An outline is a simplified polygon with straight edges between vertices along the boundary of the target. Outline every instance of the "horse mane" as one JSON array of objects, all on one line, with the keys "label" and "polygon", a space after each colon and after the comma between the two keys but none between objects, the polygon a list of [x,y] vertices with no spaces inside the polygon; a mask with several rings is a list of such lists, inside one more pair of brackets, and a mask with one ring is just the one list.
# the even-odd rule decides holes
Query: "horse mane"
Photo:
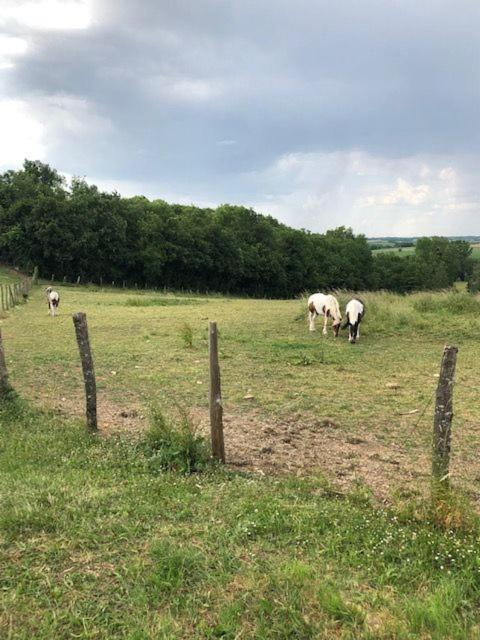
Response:
[{"label": "horse mane", "polygon": [[331,306],[334,310],[336,318],[342,319],[341,313],[340,311],[338,302],[335,296],[331,295],[328,295]]}]

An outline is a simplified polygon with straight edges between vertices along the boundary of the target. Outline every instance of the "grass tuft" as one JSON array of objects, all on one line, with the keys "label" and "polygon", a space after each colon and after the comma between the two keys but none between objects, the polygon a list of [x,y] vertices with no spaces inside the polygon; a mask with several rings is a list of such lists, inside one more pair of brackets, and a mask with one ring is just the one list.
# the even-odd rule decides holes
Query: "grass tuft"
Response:
[{"label": "grass tuft", "polygon": [[196,429],[191,419],[186,412],[181,411],[179,421],[169,420],[158,406],[153,406],[151,412],[150,427],[144,437],[145,448],[149,469],[154,472],[165,471],[173,471],[188,474],[204,470],[209,462],[209,453],[204,439],[196,433]]},{"label": "grass tuft", "polygon": [[184,323],[180,331],[180,336],[183,343],[186,348],[193,348],[194,344],[194,335],[192,327],[188,323]]}]

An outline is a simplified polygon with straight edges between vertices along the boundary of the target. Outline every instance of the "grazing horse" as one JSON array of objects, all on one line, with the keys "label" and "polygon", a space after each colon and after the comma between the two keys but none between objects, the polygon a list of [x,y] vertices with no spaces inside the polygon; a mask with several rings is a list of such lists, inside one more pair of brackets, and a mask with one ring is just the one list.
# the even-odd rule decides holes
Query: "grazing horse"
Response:
[{"label": "grazing horse", "polygon": [[323,335],[327,335],[327,321],[330,316],[332,319],[332,325],[334,336],[337,337],[340,329],[342,318],[337,300],[334,296],[329,294],[315,293],[310,296],[308,300],[309,322],[309,327],[310,331],[315,331],[315,319],[317,315],[324,315]]},{"label": "grazing horse", "polygon": [[351,299],[346,306],[346,321],[342,328],[349,327],[349,342],[354,344],[359,337],[360,337],[359,328],[360,323],[365,314],[365,305],[360,299]]},{"label": "grazing horse", "polygon": [[56,311],[59,305],[60,299],[58,292],[54,291],[51,286],[46,289],[46,294],[49,311],[50,316],[55,316]]}]

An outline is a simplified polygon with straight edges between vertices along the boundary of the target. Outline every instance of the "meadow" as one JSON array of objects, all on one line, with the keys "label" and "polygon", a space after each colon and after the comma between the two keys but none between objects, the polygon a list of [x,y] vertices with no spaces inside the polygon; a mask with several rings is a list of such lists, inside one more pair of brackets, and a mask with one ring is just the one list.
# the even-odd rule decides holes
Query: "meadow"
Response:
[{"label": "meadow", "polygon": [[414,255],[415,251],[414,245],[409,247],[388,247],[375,249],[372,251],[373,255],[384,253],[392,253],[401,257],[404,257],[410,255]]},{"label": "meadow", "polygon": [[[0,408],[0,636],[7,638],[262,638],[479,638],[480,550],[478,546],[478,396],[474,377],[479,356],[480,300],[457,290],[401,296],[385,293],[364,293],[367,312],[358,344],[349,345],[344,331],[339,339],[307,331],[305,300],[260,300],[57,285],[61,298],[60,316],[49,318],[41,287],[33,289],[30,300],[4,316],[1,326],[11,383],[18,394]],[[162,469],[152,451],[152,417],[161,410],[173,422],[188,411],[200,434],[207,434],[208,357],[207,320],[219,322],[227,469],[206,464],[192,475]],[[452,481],[460,498],[443,514],[433,513],[428,500],[433,401],[443,344],[459,346],[454,406]],[[86,311],[98,382],[100,438],[87,437],[83,425],[83,386],[71,315],[77,311]],[[338,292],[343,307],[349,293]]]},{"label": "meadow", "polygon": [[[392,253],[401,257],[403,257],[415,254],[415,247],[413,246],[411,247],[389,247],[374,249],[372,254],[374,255],[382,253]],[[471,243],[472,250],[471,257],[476,260],[480,259],[480,243]]]}]

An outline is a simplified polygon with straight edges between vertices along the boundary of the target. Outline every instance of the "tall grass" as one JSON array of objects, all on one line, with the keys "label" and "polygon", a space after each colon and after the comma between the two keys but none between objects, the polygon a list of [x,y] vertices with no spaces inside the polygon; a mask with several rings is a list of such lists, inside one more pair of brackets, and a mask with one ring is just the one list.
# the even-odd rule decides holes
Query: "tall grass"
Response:
[{"label": "tall grass", "polygon": [[150,427],[144,437],[145,449],[148,460],[148,465],[151,470],[161,471],[168,470],[188,474],[205,469],[210,459],[209,453],[203,437],[199,436],[196,432],[195,426],[187,412],[183,410],[179,411],[180,415],[178,420],[167,418],[164,412],[157,406],[152,406],[151,411]]}]

